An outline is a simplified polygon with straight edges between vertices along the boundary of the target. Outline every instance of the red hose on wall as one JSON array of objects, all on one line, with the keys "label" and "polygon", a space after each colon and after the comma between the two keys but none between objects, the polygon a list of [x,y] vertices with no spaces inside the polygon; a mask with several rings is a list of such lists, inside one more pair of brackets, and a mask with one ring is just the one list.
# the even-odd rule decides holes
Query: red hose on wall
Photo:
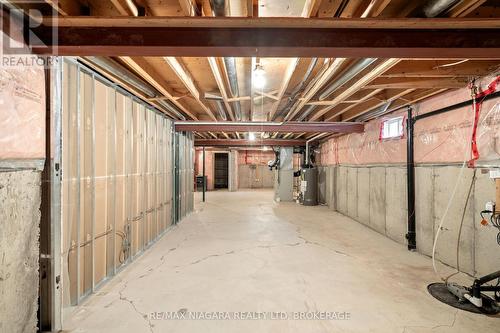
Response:
[{"label": "red hose on wall", "polygon": [[489,84],[487,89],[481,92],[475,94],[474,98],[476,102],[475,101],[474,108],[475,116],[473,125],[473,129],[471,141],[471,152],[472,156],[468,163],[468,167],[472,168],[475,166],[475,162],[479,159],[480,156],[477,144],[477,127],[479,122],[480,114],[482,103],[485,97],[495,92],[500,81],[500,76],[493,81]]}]

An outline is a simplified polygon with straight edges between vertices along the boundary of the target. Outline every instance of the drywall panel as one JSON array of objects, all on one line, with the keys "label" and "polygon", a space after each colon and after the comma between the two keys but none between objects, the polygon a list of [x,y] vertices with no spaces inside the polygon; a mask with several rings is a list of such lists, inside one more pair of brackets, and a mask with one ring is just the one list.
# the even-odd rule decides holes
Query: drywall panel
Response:
[{"label": "drywall panel", "polygon": [[347,181],[348,169],[342,166],[338,166],[336,170],[336,183],[337,187],[336,194],[336,209],[340,212],[347,215]]},{"label": "drywall panel", "polygon": [[483,174],[479,169],[476,174],[476,180],[474,190],[474,205],[475,209],[473,219],[475,237],[474,242],[475,246],[474,259],[476,276],[482,276],[498,270],[500,261],[500,247],[497,243],[497,238],[498,230],[490,225],[484,226],[480,224],[480,212],[485,209],[486,202],[491,201],[495,201],[495,184],[494,180],[490,178],[488,173]]},{"label": "drywall panel", "polygon": [[386,215],[386,190],[385,186],[386,180],[386,171],[384,167],[375,167],[370,169],[370,227],[379,232],[385,235],[386,231],[385,229],[386,221],[385,222]]},{"label": "drywall panel", "polygon": [[395,167],[388,167],[386,170],[386,182],[385,186],[386,190],[386,235],[392,239],[402,244],[406,244],[406,240],[405,236],[407,232],[407,214],[406,169]]},{"label": "drywall panel", "polygon": [[467,195],[472,178],[473,171],[467,168],[463,169],[462,177],[459,167],[456,166],[434,167],[434,210],[435,214],[434,227],[436,232],[441,221],[456,183],[460,182],[443,224],[438,242],[436,246],[436,258],[449,265],[456,267],[457,244],[462,217],[465,207],[465,214],[461,231],[459,252],[460,256],[459,264],[462,271],[473,274],[473,257],[474,241],[473,212],[472,210],[473,200],[470,200],[466,207]]},{"label": "drywall panel", "polygon": [[347,215],[357,220],[358,212],[358,204],[357,185],[358,169],[349,167],[347,169]]},{"label": "drywall panel", "polygon": [[365,225],[369,225],[370,221],[370,170],[367,168],[358,168],[357,172],[358,176],[357,183],[358,208],[358,213],[357,220]]},{"label": "drywall panel", "polygon": [[38,243],[39,233],[41,194],[41,177],[39,172],[29,171],[15,171],[11,172],[0,172],[0,240],[0,250],[2,254],[1,263],[0,302],[0,332],[35,332],[37,324],[37,307],[39,279],[38,275],[39,261],[39,248]]},{"label": "drywall panel", "polygon": [[417,167],[415,170],[415,197],[416,231],[416,236],[417,250],[421,253],[431,256],[434,237],[434,182],[434,176],[433,167]]}]

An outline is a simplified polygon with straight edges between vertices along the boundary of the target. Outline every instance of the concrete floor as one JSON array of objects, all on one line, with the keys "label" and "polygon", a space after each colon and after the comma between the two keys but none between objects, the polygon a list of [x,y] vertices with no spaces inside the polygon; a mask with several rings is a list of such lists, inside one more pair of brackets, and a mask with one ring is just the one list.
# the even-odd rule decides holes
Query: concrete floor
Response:
[{"label": "concrete floor", "polygon": [[[499,332],[500,320],[456,310],[433,299],[426,291],[427,284],[436,280],[429,258],[416,253],[408,252],[405,247],[326,207],[305,207],[292,203],[274,204],[271,191],[246,191],[242,192],[211,192],[207,194],[207,203],[197,203],[195,212],[168,233],[146,253],[81,305],[69,312],[64,326],[67,332],[288,332]],[[292,316],[307,312],[349,312],[350,319],[340,320],[180,320],[153,319],[151,313],[179,312],[186,315],[198,312],[236,312],[241,316],[250,316],[246,312],[279,312],[273,316],[284,315]]]}]

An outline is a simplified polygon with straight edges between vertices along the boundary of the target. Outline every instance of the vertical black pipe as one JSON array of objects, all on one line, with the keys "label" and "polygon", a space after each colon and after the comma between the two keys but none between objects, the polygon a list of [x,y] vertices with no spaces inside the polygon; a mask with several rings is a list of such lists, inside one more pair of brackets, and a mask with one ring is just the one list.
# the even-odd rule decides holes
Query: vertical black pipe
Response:
[{"label": "vertical black pipe", "polygon": [[416,250],[416,241],[415,196],[415,178],[414,155],[414,122],[412,114],[412,109],[409,105],[407,116],[407,192],[408,220],[408,224],[406,238],[408,242],[408,250]]},{"label": "vertical black pipe", "polygon": [[202,197],[202,201],[205,202],[206,183],[205,166],[205,147],[203,147],[203,151],[202,158],[203,159],[202,164],[202,174],[203,184]]}]

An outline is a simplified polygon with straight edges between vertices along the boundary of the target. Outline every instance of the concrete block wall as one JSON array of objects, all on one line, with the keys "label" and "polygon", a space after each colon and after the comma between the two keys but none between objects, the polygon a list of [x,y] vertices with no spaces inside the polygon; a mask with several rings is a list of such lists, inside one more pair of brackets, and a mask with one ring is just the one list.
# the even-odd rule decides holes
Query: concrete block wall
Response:
[{"label": "concrete block wall", "polygon": [[0,332],[35,332],[37,325],[37,301],[39,280],[38,276],[39,262],[39,234],[41,191],[41,173],[36,171],[9,171],[0,173],[0,297]]},{"label": "concrete block wall", "polygon": [[[402,165],[372,166],[341,165],[339,166],[322,166],[320,173],[324,174],[324,184],[319,184],[325,194],[323,200],[328,206],[401,244],[406,244],[405,235],[407,231],[407,204],[406,167]],[[459,270],[474,276],[480,276],[499,269],[500,253],[496,240],[496,230],[492,227],[485,227],[480,224],[480,211],[484,209],[485,202],[495,199],[495,183],[487,174],[478,169],[465,212],[460,241]],[[460,174],[460,165],[439,166],[435,165],[424,165],[416,167],[416,217],[417,251],[431,257],[434,238],[457,178]],[[460,224],[473,174],[473,169],[464,169],[458,189],[445,221],[436,250],[436,258],[447,265],[456,267],[456,247]]]}]

